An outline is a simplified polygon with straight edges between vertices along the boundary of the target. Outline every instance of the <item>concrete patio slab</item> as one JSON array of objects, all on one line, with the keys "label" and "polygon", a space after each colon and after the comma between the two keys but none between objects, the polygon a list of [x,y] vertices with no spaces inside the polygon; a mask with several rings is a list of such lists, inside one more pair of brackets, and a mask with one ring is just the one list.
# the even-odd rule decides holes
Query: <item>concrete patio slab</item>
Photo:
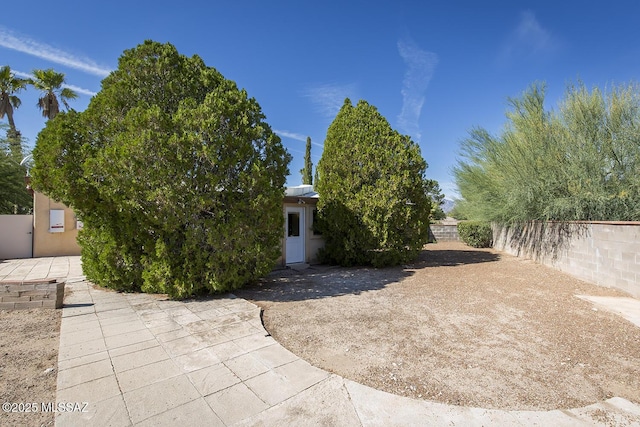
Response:
[{"label": "concrete patio slab", "polygon": [[123,393],[133,391],[151,384],[153,384],[182,375],[182,371],[172,359],[167,359],[156,362],[118,373],[117,376],[120,388]]},{"label": "concrete patio slab", "polygon": [[[273,426],[277,425],[300,426],[357,426],[362,425],[341,377],[335,375],[331,376],[289,399],[237,424],[241,426]],[[309,402],[319,402],[318,406],[310,405]]]},{"label": "concrete patio slab", "polygon": [[214,412],[203,398],[192,401],[147,419],[137,424],[138,426],[159,427],[192,426],[223,427],[226,426]]},{"label": "concrete patio slab", "polygon": [[[89,404],[86,412],[64,412],[56,414],[56,425],[67,426],[108,427],[129,427],[132,425],[130,416],[121,393],[116,396],[102,401]],[[61,398],[56,400],[62,402]],[[69,400],[64,401],[69,403]],[[76,400],[71,401],[76,403]]]},{"label": "concrete patio slab", "polygon": [[170,359],[169,354],[165,351],[163,347],[159,345],[127,353],[117,356],[112,356],[111,361],[115,371],[118,373],[141,367],[165,360]]},{"label": "concrete patio slab", "polygon": [[576,295],[580,298],[594,303],[596,306],[621,316],[637,326],[640,327],[640,300],[629,297],[612,297],[598,296]]},{"label": "concrete patio slab", "polygon": [[113,369],[110,359],[104,359],[91,363],[85,364],[62,370],[59,370],[57,380],[57,388],[60,390],[78,385],[83,383],[88,382],[114,374]]},{"label": "concrete patio slab", "polygon": [[75,386],[63,389],[58,388],[56,396],[59,402],[74,402],[77,396],[82,396],[88,402],[97,403],[117,396],[121,396],[122,391],[115,375],[110,375],[94,380],[81,383]]},{"label": "concrete patio slab", "polygon": [[131,423],[134,425],[146,419],[183,405],[184,404],[201,398],[200,394],[186,376],[178,375],[158,382],[152,383],[128,392],[123,393],[124,399],[131,418]]},{"label": "concrete patio slab", "polygon": [[[213,394],[205,398],[207,402],[212,409],[227,426],[232,425],[253,416],[261,414],[270,407],[261,399],[244,383],[238,383],[238,384]],[[242,405],[238,405],[237,402],[242,402]]]},{"label": "concrete patio slab", "polygon": [[227,367],[224,364],[220,363],[219,364],[207,367],[199,370],[193,371],[188,374],[189,379],[199,392],[204,397],[232,386],[240,382],[240,379]]}]

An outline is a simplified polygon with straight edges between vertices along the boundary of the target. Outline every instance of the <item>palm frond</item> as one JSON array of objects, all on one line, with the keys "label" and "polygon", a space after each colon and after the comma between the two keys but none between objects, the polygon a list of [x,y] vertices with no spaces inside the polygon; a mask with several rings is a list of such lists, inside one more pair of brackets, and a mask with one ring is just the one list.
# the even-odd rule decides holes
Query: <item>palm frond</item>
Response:
[{"label": "palm frond", "polygon": [[42,111],[43,118],[52,119],[59,113],[59,103],[57,97],[52,93],[46,93],[43,97],[39,98],[37,105]]},{"label": "palm frond", "polygon": [[68,87],[64,87],[60,92],[60,97],[66,99],[74,99],[78,98],[78,94],[74,91]]},{"label": "palm frond", "polygon": [[7,115],[11,115],[13,111],[13,108],[10,101],[8,96],[1,94],[0,97],[0,119],[2,119]]},{"label": "palm frond", "polygon": [[12,96],[9,96],[10,104],[15,108],[19,108],[21,104],[21,99],[14,95],[10,95]]}]

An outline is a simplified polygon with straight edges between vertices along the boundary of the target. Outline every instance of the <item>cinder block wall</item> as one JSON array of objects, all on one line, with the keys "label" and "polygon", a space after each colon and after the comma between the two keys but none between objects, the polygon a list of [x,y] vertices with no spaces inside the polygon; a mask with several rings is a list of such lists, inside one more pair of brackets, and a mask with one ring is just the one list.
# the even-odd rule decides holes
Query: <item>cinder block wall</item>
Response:
[{"label": "cinder block wall", "polygon": [[460,241],[460,238],[458,234],[457,225],[430,224],[431,233],[436,241]]},{"label": "cinder block wall", "polygon": [[62,308],[64,295],[64,282],[57,283],[54,279],[50,280],[20,281],[14,281],[0,282],[0,309],[5,310],[43,308]]},{"label": "cinder block wall", "polygon": [[627,292],[636,298],[640,298],[640,222],[577,222],[569,223],[533,222],[521,226],[505,227],[493,224],[494,248],[518,256],[528,258],[557,269],[580,279],[602,286],[616,288]]}]

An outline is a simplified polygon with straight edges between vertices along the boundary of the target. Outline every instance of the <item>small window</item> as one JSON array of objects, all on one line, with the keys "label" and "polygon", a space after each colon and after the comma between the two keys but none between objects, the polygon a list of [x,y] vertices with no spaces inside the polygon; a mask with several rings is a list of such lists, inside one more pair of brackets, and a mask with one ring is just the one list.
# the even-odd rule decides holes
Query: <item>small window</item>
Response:
[{"label": "small window", "polygon": [[288,237],[300,237],[300,214],[297,212],[289,212],[288,215]]}]

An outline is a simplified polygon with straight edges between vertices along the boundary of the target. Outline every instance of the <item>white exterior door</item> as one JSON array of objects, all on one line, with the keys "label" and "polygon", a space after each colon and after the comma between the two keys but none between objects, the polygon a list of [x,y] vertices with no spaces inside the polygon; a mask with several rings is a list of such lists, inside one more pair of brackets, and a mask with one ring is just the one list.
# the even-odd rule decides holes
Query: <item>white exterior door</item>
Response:
[{"label": "white exterior door", "polygon": [[305,261],[305,228],[304,207],[287,207],[286,210],[285,226],[286,248],[286,264],[301,263]]}]

